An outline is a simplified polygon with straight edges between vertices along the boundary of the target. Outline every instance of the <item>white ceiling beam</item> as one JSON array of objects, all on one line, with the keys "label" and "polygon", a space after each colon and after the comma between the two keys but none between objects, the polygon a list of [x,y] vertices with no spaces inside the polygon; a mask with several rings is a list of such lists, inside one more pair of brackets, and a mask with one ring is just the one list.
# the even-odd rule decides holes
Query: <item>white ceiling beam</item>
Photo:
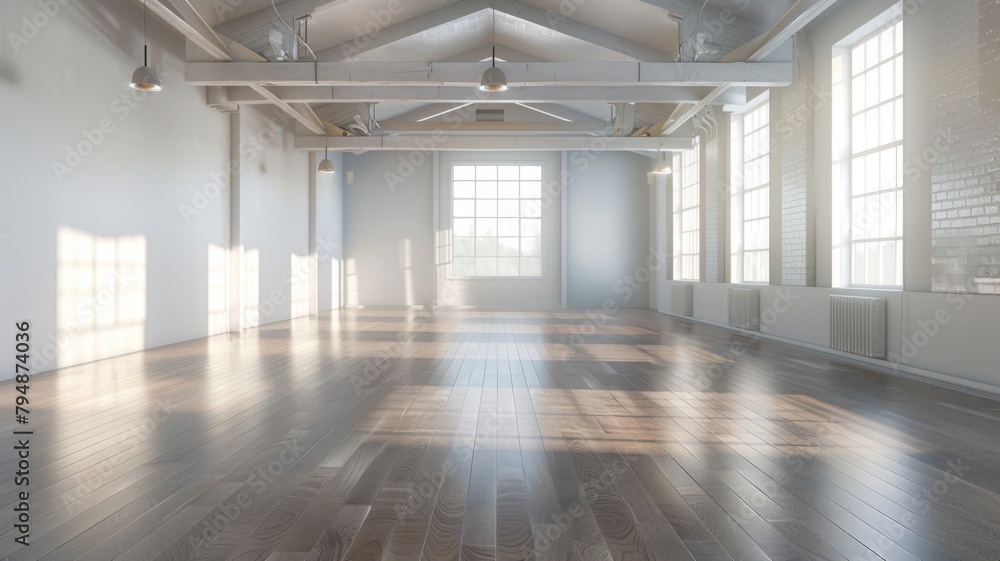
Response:
[{"label": "white ceiling beam", "polygon": [[799,0],[791,8],[769,31],[761,37],[736,49],[720,59],[720,62],[754,62],[763,60],[769,55],[789,40],[830,7],[836,4],[838,0]]},{"label": "white ceiling beam", "polygon": [[312,136],[296,136],[294,145],[296,150],[309,151],[320,151],[326,149],[337,151],[358,151],[362,150],[385,151],[417,151],[440,150],[469,151],[526,151],[559,150],[624,151],[683,151],[693,148],[693,137],[651,137],[647,138],[591,136],[459,136],[426,135],[416,136],[334,137]]},{"label": "white ceiling beam", "polygon": [[259,84],[250,84],[251,88],[269,102],[275,105],[315,134],[320,135],[327,135],[334,134],[349,135],[350,133],[331,124],[322,121],[308,105],[303,103],[290,103],[281,99],[266,86]]},{"label": "white ceiling beam", "polygon": [[604,135],[606,131],[606,124],[602,122],[591,121],[581,122],[538,122],[516,121],[494,122],[459,121],[425,121],[421,122],[401,121],[387,121],[380,123],[382,131],[390,133],[481,132],[526,132],[591,133]]},{"label": "white ceiling beam", "polygon": [[535,112],[549,116],[559,120],[570,121],[585,121],[592,120],[596,117],[560,105],[551,103],[536,103],[528,104],[520,102],[515,102],[515,104]]},{"label": "white ceiling beam", "polygon": [[[185,67],[185,75],[189,84],[200,86],[221,85],[244,85],[248,83],[264,83],[272,85],[320,85],[375,84],[398,85],[478,85],[485,65],[480,62],[396,62],[322,61],[320,62],[246,63],[188,62]],[[505,62],[499,64],[511,85],[612,85],[713,86],[724,84],[760,87],[787,86],[793,79],[793,63],[787,62],[713,63],[585,62]]]},{"label": "white ceiling beam", "polygon": [[[265,7],[245,15],[218,25],[214,29],[216,33],[231,37],[257,51],[268,44],[268,30],[273,27],[282,28],[282,32],[287,32],[279,22],[272,7],[268,1]],[[312,13],[317,9],[328,6],[345,3],[350,0],[287,0],[277,3],[277,8],[283,19],[291,25],[294,19]],[[212,2],[221,16],[233,10],[226,1]]]},{"label": "white ceiling beam", "polygon": [[[741,60],[750,63],[762,60],[781,46],[827,9],[834,5],[839,0],[798,0],[780,20],[763,36],[733,51],[721,59],[721,63],[734,63]],[[705,107],[720,98],[732,84],[725,83],[719,85],[705,98],[684,111],[671,125],[662,128],[662,135],[673,134]]]},{"label": "white ceiling beam", "polygon": [[570,19],[558,13],[553,13],[516,0],[496,0],[495,5],[496,11],[589,43],[596,45],[640,61],[663,61],[674,60],[670,54]]},{"label": "white ceiling beam", "polygon": [[[595,102],[692,103],[702,100],[712,88],[667,86],[513,86],[507,92],[491,94],[466,86],[353,86],[272,86],[268,90],[281,100],[292,103],[362,103],[366,102],[431,103],[526,103]],[[229,103],[241,105],[271,103],[271,100],[246,87],[228,87],[226,96]],[[737,88],[729,90],[717,98],[716,104],[746,104],[746,91]]]},{"label": "white ceiling beam", "polygon": [[770,22],[760,22],[746,16],[740,6],[741,2],[732,2],[732,8],[717,8],[709,4],[702,9],[703,2],[699,0],[640,0],[643,2],[666,10],[682,17],[682,41],[692,37],[682,48],[682,60],[693,60],[695,42],[692,35],[695,31],[706,33],[710,43],[717,45],[725,52],[733,49],[759,35],[766,30]]},{"label": "white ceiling beam", "polygon": [[447,103],[434,103],[420,107],[392,117],[392,120],[399,121],[421,121],[452,112],[471,106],[475,102],[466,102],[462,103],[451,102]]},{"label": "white ceiling beam", "polygon": [[[190,38],[193,42],[218,60],[231,60],[231,55],[228,47],[208,24],[189,0],[167,0],[176,10],[197,35],[198,39]],[[151,0],[155,3],[159,3],[159,0]],[[224,59],[219,57],[224,55]]]},{"label": "white ceiling beam", "polygon": [[[495,45],[497,59],[501,61],[536,62],[544,62],[542,59],[519,50],[502,45]],[[492,57],[494,45],[489,44],[485,44],[460,54],[448,58],[447,61],[482,61]]]},{"label": "white ceiling beam", "polygon": [[318,59],[327,61],[346,60],[354,59],[365,52],[417,35],[440,26],[469,16],[483,10],[488,9],[491,5],[488,0],[463,0],[427,13],[384,28],[370,35],[364,35],[335,46],[323,50],[317,53]]},{"label": "white ceiling beam", "polygon": [[[193,25],[186,20],[184,16],[180,15],[160,0],[149,0],[146,4],[149,10],[159,17],[169,26],[191,41],[195,45],[204,51],[211,57],[219,61],[232,61],[229,51],[215,33],[207,34],[212,30],[206,25],[200,30],[196,28],[197,22]],[[171,0],[172,3],[178,3],[187,4],[186,0],[175,2]]]}]

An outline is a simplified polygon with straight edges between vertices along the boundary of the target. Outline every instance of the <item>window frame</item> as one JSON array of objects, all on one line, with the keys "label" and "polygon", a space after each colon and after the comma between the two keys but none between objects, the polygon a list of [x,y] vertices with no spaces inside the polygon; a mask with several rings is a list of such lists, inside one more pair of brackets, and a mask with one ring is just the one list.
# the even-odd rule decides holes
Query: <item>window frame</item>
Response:
[{"label": "window frame", "polygon": [[[465,281],[528,281],[549,280],[549,249],[547,245],[548,235],[546,231],[546,225],[549,219],[549,210],[546,202],[546,161],[530,160],[471,160],[453,161],[448,164],[447,177],[447,228],[450,234],[448,251],[449,255],[446,273],[446,280]],[[455,219],[454,211],[455,195],[455,167],[492,167],[516,166],[521,167],[532,166],[539,167],[541,171],[539,182],[541,186],[539,202],[540,211],[538,218],[540,222],[539,240],[540,248],[539,256],[541,271],[540,275],[523,276],[497,275],[493,276],[461,275],[455,273],[454,235]],[[526,199],[519,197],[516,201],[536,200],[532,198]],[[461,199],[476,201],[480,200],[478,196],[471,199]],[[518,240],[524,239],[519,230]],[[518,258],[524,257],[519,252]],[[474,234],[473,239],[479,238]]]},{"label": "window frame", "polygon": [[[732,188],[730,195],[730,281],[735,284],[770,285],[772,280],[770,266],[772,246],[771,241],[771,227],[772,223],[771,202],[774,195],[772,187],[771,166],[773,156],[772,143],[773,122],[770,104],[770,90],[766,90],[746,104],[739,112],[734,112],[731,117],[733,125],[730,136],[733,158],[731,162]],[[766,153],[754,158],[751,163],[767,158],[767,165],[763,167],[767,174],[767,181],[751,188],[748,192],[767,191],[768,195],[765,206],[767,216],[758,216],[750,221],[767,221],[767,249],[746,250],[746,229],[747,223],[745,202],[748,191],[746,187],[747,170],[746,147],[748,137],[767,128]],[[767,253],[766,280],[746,280],[746,256],[748,252]],[[747,118],[752,114],[767,107],[767,123],[748,132],[746,125]]]},{"label": "window frame", "polygon": [[[692,149],[680,152],[677,157],[679,162],[677,168],[680,172],[674,178],[671,188],[671,211],[673,219],[673,257],[674,261],[672,281],[700,282],[703,277],[702,255],[703,251],[703,221],[702,216],[704,199],[702,166],[703,160],[701,151],[702,147],[700,136],[696,135]],[[684,253],[684,234],[694,234],[696,241],[697,251],[693,253]],[[683,215],[693,211],[696,218],[697,227],[691,230],[684,230]],[[693,258],[695,265],[695,275],[684,276],[684,257]],[[685,192],[692,188],[696,194],[696,204],[684,208]],[[692,183],[688,183],[689,173],[693,170],[696,180]],[[688,161],[689,155],[693,155],[693,161]]]},{"label": "window frame", "polygon": [[[834,121],[833,132],[833,226],[834,230],[833,259],[834,287],[885,290],[902,290],[905,282],[906,239],[905,218],[906,198],[905,150],[906,134],[906,70],[905,20],[901,4],[897,4],[859,27],[833,46]],[[881,284],[855,283],[855,246],[859,244],[895,242],[897,246],[895,282]],[[871,196],[880,199],[890,194],[895,200],[895,236],[857,237],[854,204]],[[890,150],[896,150],[896,186],[888,189],[879,184],[874,191],[858,193],[855,188],[854,167],[857,160],[869,157],[877,157]],[[856,151],[855,119],[871,111],[877,112],[887,106],[895,119],[896,140],[884,142],[879,137],[880,130],[875,131],[876,141]],[[879,92],[873,104],[864,103],[864,109],[857,109],[857,94],[869,95],[868,90],[856,92],[856,80],[875,73],[881,87],[882,73],[890,65],[892,83],[898,87],[898,93],[883,99]],[[893,43],[898,48],[889,57],[882,59],[880,38],[878,59],[872,65],[866,60],[863,70],[855,72],[854,50],[892,29]],[[880,253],[879,268],[885,269],[884,253]],[[873,215],[865,204],[864,215],[870,219]],[[880,205],[877,220],[885,215]],[[882,129],[882,120],[877,120],[877,128]],[[879,178],[883,175],[880,161]],[[897,102],[900,108],[897,112],[894,107]]]}]

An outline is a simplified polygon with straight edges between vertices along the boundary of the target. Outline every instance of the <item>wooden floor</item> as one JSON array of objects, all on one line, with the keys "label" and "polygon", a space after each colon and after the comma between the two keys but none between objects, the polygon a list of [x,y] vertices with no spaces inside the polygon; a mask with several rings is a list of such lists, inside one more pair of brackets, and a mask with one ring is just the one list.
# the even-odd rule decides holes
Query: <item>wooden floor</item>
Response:
[{"label": "wooden floor", "polygon": [[[539,560],[996,560],[1000,555],[1000,402],[865,370],[819,355],[639,310],[596,319],[582,310],[417,312],[396,310],[359,310],[287,322],[38,375],[31,385],[31,546],[17,546],[11,523],[0,525],[0,559],[113,560]],[[13,415],[4,415],[0,492],[6,521],[14,515]],[[3,395],[13,400],[13,383],[3,383]]]}]

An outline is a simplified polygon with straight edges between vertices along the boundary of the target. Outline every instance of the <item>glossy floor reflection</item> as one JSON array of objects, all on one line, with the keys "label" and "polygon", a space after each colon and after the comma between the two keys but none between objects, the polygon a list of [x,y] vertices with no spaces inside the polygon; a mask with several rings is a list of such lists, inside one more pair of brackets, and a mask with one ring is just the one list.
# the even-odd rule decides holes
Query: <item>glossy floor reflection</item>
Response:
[{"label": "glossy floor reflection", "polygon": [[[326,314],[106,360],[39,376],[32,383],[31,547],[15,546],[11,525],[0,527],[0,559],[178,560],[594,560],[691,559],[988,560],[1000,555],[1000,402],[871,371],[807,352],[640,310],[600,318],[581,310],[419,312],[385,309]],[[12,513],[16,489],[10,477],[0,483],[5,512]],[[12,473],[17,460],[10,441],[0,451],[3,473]]]}]

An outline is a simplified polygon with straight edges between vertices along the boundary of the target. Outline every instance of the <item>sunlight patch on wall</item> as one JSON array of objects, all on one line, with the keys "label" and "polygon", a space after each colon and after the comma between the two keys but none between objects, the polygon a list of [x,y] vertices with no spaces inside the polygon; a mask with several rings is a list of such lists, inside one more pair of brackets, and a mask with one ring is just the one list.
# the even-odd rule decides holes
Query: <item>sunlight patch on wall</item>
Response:
[{"label": "sunlight patch on wall", "polygon": [[291,255],[289,282],[291,294],[291,317],[293,318],[310,315],[310,290],[309,281],[312,268],[310,256],[306,255],[302,256],[294,254]]},{"label": "sunlight patch on wall", "polygon": [[334,257],[331,260],[331,308],[335,310],[341,308],[342,304],[341,285],[341,277],[342,273],[341,266],[341,259]]},{"label": "sunlight patch on wall", "polygon": [[228,264],[229,256],[228,249],[211,243],[208,248],[207,325],[207,334],[210,336],[227,332],[229,320],[228,301]]},{"label": "sunlight patch on wall", "polygon": [[137,351],[144,348],[146,311],[146,241],[144,236],[101,237],[84,231],[62,226],[57,231],[57,326],[60,334],[66,336],[57,361],[58,366],[76,364]]},{"label": "sunlight patch on wall", "polygon": [[260,323],[260,296],[259,292],[260,278],[260,258],[258,249],[246,249],[244,252],[243,291],[244,313],[244,326],[248,328],[257,327]]},{"label": "sunlight patch on wall", "polygon": [[404,301],[406,305],[414,305],[415,301],[413,285],[412,243],[412,239],[405,239],[400,242],[400,253],[399,257],[400,261],[399,266],[403,272],[404,288]]},{"label": "sunlight patch on wall", "polygon": [[347,292],[346,297],[346,302],[348,306],[355,306],[359,305],[359,285],[357,273],[357,266],[355,258],[349,258],[346,262],[346,280],[345,278]]}]

